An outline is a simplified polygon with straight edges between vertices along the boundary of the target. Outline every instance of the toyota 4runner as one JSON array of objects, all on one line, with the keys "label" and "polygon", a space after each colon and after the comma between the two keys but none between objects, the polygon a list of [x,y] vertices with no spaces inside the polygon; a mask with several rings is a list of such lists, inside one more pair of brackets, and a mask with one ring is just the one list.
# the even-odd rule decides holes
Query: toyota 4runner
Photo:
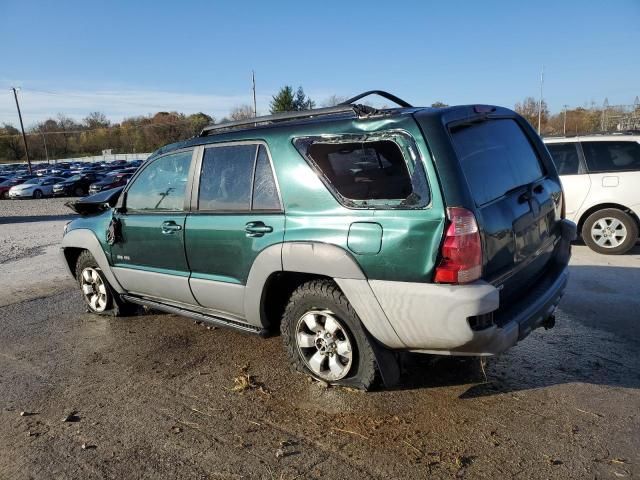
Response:
[{"label": "toyota 4runner", "polygon": [[[398,378],[395,350],[450,355],[493,355],[510,348],[536,328],[553,326],[555,309],[566,288],[571,241],[575,236],[575,225],[564,219],[564,201],[560,181],[549,153],[528,123],[510,109],[483,105],[417,109],[385,91],[366,92],[336,107],[281,114],[208,126],[198,137],[157,150],[124,188],[101,193],[71,205],[83,215],[66,225],[62,245],[63,254],[91,313],[127,314],[137,304],[264,336],[279,329],[292,368],[329,383],[368,389],[379,375],[387,386]],[[355,102],[374,92],[398,104],[398,108],[375,109]]]}]

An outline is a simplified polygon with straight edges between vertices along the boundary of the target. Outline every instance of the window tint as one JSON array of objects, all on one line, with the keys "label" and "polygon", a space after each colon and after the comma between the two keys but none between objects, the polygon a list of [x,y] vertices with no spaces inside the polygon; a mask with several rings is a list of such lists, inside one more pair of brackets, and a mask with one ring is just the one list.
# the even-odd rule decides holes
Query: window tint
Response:
[{"label": "window tint", "polygon": [[185,191],[192,154],[191,150],[163,156],[155,160],[139,174],[127,192],[126,207],[131,210],[174,211],[183,210]]},{"label": "window tint", "polygon": [[579,173],[579,159],[577,149],[577,143],[555,143],[546,145],[551,154],[559,175],[573,175]]},{"label": "window tint", "polygon": [[542,177],[543,173],[539,160],[528,139],[515,121],[510,119],[501,119],[481,122],[452,129],[453,143],[476,204],[482,205],[502,196],[512,189],[531,183]]},{"label": "window tint", "polygon": [[640,143],[632,141],[599,141],[595,142],[582,142],[583,149],[588,169],[591,172],[610,172],[621,171],[640,170]]},{"label": "window tint", "polygon": [[313,143],[308,147],[307,153],[332,185],[343,197],[353,200],[404,200],[412,194],[412,183],[403,154],[395,142],[387,140],[365,142]]},{"label": "window tint", "polygon": [[205,150],[200,177],[198,204],[198,210],[204,210],[245,211],[250,209],[251,193],[251,185],[256,154],[257,145],[236,145],[207,148]]},{"label": "window tint", "polygon": [[252,208],[255,210],[280,210],[281,208],[275,181],[269,160],[268,154],[266,148],[260,144],[256,162],[254,183],[253,190],[253,203]]}]

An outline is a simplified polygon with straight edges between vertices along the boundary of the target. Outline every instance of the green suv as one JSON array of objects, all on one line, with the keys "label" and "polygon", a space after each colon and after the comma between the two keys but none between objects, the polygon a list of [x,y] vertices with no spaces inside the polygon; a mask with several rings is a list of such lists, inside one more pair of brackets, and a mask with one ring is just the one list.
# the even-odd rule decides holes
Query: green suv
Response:
[{"label": "green suv", "polygon": [[[379,376],[387,386],[398,378],[397,350],[449,355],[493,355],[510,348],[539,326],[553,327],[554,311],[566,288],[571,239],[575,238],[575,225],[564,219],[564,201],[559,178],[548,151],[528,123],[510,109],[483,105],[419,109],[383,91],[365,92],[336,107],[288,113],[208,126],[198,137],[161,148],[148,159],[124,189],[101,193],[80,201],[74,208],[83,214],[66,226],[62,243],[63,257],[77,281],[91,313],[127,314],[141,305],[264,336],[280,330],[286,351],[293,368],[329,383],[369,389]],[[398,108],[375,109],[355,102],[372,92],[398,103]]]}]

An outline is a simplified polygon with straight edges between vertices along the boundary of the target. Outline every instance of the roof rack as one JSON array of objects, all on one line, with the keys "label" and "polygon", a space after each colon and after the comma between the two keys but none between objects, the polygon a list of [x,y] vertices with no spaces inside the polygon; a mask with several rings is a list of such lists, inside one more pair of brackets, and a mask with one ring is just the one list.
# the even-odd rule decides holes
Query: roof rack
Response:
[{"label": "roof rack", "polygon": [[306,110],[279,113],[270,115],[235,121],[224,122],[219,124],[212,124],[203,128],[200,136],[206,136],[246,128],[264,126],[276,123],[327,116],[332,116],[349,115],[355,117],[367,116],[379,113],[379,110],[372,107],[355,103],[357,100],[373,94],[381,96],[405,108],[411,108],[411,105],[405,101],[387,92],[380,90],[371,90],[360,94],[345,101],[335,106],[329,107]]}]

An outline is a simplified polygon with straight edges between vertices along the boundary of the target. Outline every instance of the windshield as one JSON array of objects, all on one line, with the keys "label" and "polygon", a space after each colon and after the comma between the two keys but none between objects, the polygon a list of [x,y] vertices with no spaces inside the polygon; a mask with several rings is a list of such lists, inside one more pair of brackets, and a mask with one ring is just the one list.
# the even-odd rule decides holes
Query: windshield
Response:
[{"label": "windshield", "polygon": [[38,178],[33,178],[24,182],[24,184],[38,184],[40,183],[42,179]]},{"label": "windshield", "polygon": [[83,175],[75,175],[67,179],[69,181],[77,181],[83,178]]}]

